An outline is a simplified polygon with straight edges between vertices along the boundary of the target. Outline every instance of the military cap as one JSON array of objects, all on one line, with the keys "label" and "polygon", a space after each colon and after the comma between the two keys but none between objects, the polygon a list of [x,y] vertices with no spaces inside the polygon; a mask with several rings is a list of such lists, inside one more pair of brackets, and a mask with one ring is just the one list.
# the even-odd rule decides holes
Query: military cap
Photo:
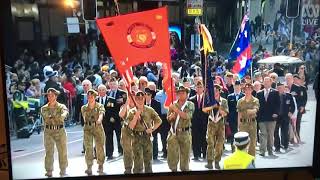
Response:
[{"label": "military cap", "polygon": [[59,91],[54,88],[49,88],[46,93],[49,94],[47,93],[51,93],[49,92],[56,94],[54,95],[59,95],[60,93],[60,91]]},{"label": "military cap", "polygon": [[145,93],[150,93],[151,95],[154,91],[147,87],[146,89],[145,87]]},{"label": "military cap", "polygon": [[250,83],[246,83],[244,87],[244,89],[249,88],[253,89],[253,85]]},{"label": "military cap", "polygon": [[218,84],[214,84],[214,88],[215,88],[220,91],[222,90],[222,87]]},{"label": "military cap", "polygon": [[296,78],[301,79],[298,74],[294,74],[293,77]]},{"label": "military cap", "polygon": [[238,79],[236,82],[235,80],[235,85],[240,85],[241,83]]},{"label": "military cap", "polygon": [[136,92],[135,91],[135,96],[144,96],[145,94],[143,91],[139,90]]},{"label": "military cap", "polygon": [[88,94],[95,96],[95,97],[98,96],[98,92],[93,89],[89,89],[87,93]]},{"label": "military cap", "polygon": [[240,146],[248,144],[250,140],[249,135],[247,132],[237,132],[234,136],[234,143],[236,146]]},{"label": "military cap", "polygon": [[278,82],[277,85],[277,87],[280,86],[284,85],[284,83]]},{"label": "military cap", "polygon": [[177,93],[180,92],[185,91],[183,92],[189,93],[189,89],[185,87],[180,85],[177,89],[176,87],[176,91]]}]

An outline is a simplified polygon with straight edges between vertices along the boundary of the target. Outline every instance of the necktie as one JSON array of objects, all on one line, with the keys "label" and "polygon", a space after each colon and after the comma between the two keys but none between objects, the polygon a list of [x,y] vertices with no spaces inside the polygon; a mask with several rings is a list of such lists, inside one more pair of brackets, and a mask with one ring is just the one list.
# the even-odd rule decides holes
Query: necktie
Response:
[{"label": "necktie", "polygon": [[238,101],[239,95],[237,94],[235,94],[236,98],[236,101]]},{"label": "necktie", "polygon": [[104,97],[101,97],[101,104],[105,105],[104,104]]},{"label": "necktie", "polygon": [[201,107],[201,99],[199,94],[198,96],[198,109],[202,108]]},{"label": "necktie", "polygon": [[266,90],[265,99],[265,101],[267,101],[269,93],[269,90]]}]

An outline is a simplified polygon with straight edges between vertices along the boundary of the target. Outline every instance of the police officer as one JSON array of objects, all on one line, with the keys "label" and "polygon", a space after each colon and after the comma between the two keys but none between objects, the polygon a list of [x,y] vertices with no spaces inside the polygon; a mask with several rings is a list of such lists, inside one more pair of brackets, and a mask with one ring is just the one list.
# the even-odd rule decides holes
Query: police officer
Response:
[{"label": "police officer", "polygon": [[132,146],[134,157],[134,164],[133,173],[142,173],[144,168],[144,173],[152,173],[152,133],[160,126],[162,121],[159,116],[154,109],[148,106],[144,105],[145,101],[145,93],[140,90],[136,92],[135,99],[137,107],[133,109],[131,109],[128,116],[129,126],[132,130],[133,134]]},{"label": "police officer", "polygon": [[254,161],[254,159],[255,157],[247,153],[247,148],[250,141],[249,134],[246,132],[239,132],[234,135],[234,139],[235,143],[234,143],[236,147],[236,151],[225,159],[223,163],[223,168],[224,170],[241,169],[250,169],[255,168]]},{"label": "police officer", "polygon": [[234,140],[234,135],[238,130],[238,116],[237,107],[237,103],[243,96],[244,98],[244,93],[241,92],[241,90],[240,81],[236,81],[234,85],[234,93],[229,94],[228,97],[227,97],[229,110],[228,121],[231,131],[231,144],[232,152],[236,151],[235,150],[235,148],[233,144]]},{"label": "police officer", "polygon": [[244,90],[245,96],[239,100],[237,104],[238,118],[238,129],[239,131],[243,131],[249,133],[250,141],[248,153],[251,155],[255,157],[255,152],[257,133],[257,120],[256,122],[257,113],[259,109],[259,100],[256,98],[252,96],[253,87],[251,83],[246,83],[244,87]]},{"label": "police officer", "polygon": [[58,151],[60,171],[60,176],[66,175],[66,169],[68,165],[67,152],[67,139],[66,132],[64,126],[64,121],[69,112],[67,108],[64,104],[57,102],[57,97],[60,92],[53,88],[48,88],[47,95],[48,103],[41,108],[41,114],[43,118],[44,122],[44,128],[45,126],[44,135],[45,157],[45,161],[46,177],[52,177],[53,166],[54,156],[54,145],[56,145]]},{"label": "police officer", "polygon": [[215,83],[214,87],[214,91],[215,99],[218,103],[219,104],[219,108],[218,110],[214,109],[210,111],[210,113],[207,128],[207,144],[208,142],[207,151],[207,165],[204,166],[209,169],[213,169],[213,159],[215,162],[215,169],[220,169],[220,167],[219,163],[221,159],[223,152],[223,148],[225,137],[225,118],[229,112],[227,100],[221,97],[220,94],[222,90],[221,86]]},{"label": "police officer", "polygon": [[104,145],[105,141],[105,136],[104,129],[102,125],[102,122],[105,111],[103,105],[95,101],[95,99],[98,94],[95,90],[91,89],[87,93],[88,103],[82,106],[81,111],[84,121],[84,128],[83,126],[84,134],[84,138],[85,154],[85,158],[87,166],[86,174],[92,175],[92,168],[94,156],[93,153],[93,141],[94,139],[96,150],[97,162],[99,166],[98,171],[99,174],[103,174],[103,166],[105,159]]},{"label": "police officer", "polygon": [[180,158],[180,167],[181,171],[189,171],[189,158],[191,146],[191,132],[190,134],[191,122],[192,116],[195,108],[193,103],[187,100],[188,98],[189,89],[183,86],[179,86],[176,91],[178,100],[176,102],[169,106],[169,109],[167,117],[169,123],[171,124],[171,128],[168,137],[167,141],[168,155],[167,159],[170,170],[174,172],[177,171],[177,166]]},{"label": "police officer", "polygon": [[133,137],[132,132],[131,128],[130,130],[128,123],[129,124],[128,118],[127,118],[129,110],[135,107],[133,100],[135,93],[133,92],[130,96],[129,95],[125,104],[121,106],[119,114],[119,116],[123,121],[123,125],[121,131],[121,140],[120,140],[123,150],[123,159],[125,170],[124,174],[131,174],[132,172],[133,161],[132,142]]}]

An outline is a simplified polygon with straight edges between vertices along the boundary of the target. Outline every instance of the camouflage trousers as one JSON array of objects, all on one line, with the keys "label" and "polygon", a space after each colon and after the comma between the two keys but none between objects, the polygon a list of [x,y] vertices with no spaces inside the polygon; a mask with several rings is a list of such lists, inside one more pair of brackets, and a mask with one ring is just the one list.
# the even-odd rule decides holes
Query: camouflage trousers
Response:
[{"label": "camouflage trousers", "polygon": [[248,154],[249,154],[255,157],[256,151],[256,147],[257,131],[257,125],[256,121],[252,121],[250,122],[240,122],[239,129],[240,131],[247,132],[249,135],[250,140]]},{"label": "camouflage trousers", "polygon": [[212,161],[219,162],[221,159],[223,152],[223,148],[225,137],[225,126],[223,121],[221,119],[219,122],[215,123],[211,121],[208,122],[207,131],[207,157],[208,161]]},{"label": "camouflage trousers", "polygon": [[184,132],[177,132],[177,134],[172,134],[174,133],[170,132],[167,140],[167,153],[168,151],[167,157],[168,165],[171,171],[177,171],[177,166],[180,159],[180,167],[181,171],[189,171],[189,165],[190,159],[189,159],[191,147],[191,134],[188,130]]},{"label": "camouflage trousers", "polygon": [[133,173],[143,173],[143,166],[144,168],[144,172],[147,173],[152,173],[152,151],[153,149],[152,142],[149,135],[138,135],[134,134],[133,136],[132,143],[132,149],[133,153],[134,161]]},{"label": "camouflage trousers", "polygon": [[103,165],[105,161],[105,154],[104,150],[105,142],[105,134],[102,125],[91,125],[93,126],[88,125],[84,125],[84,129],[83,127],[84,133],[84,141],[83,139],[85,150],[85,157],[86,163],[88,168],[91,168],[93,164],[94,155],[93,152],[93,140],[95,143],[97,160],[98,165]]},{"label": "camouflage trousers", "polygon": [[67,137],[66,132],[64,128],[63,128],[55,130],[47,129],[44,130],[44,136],[45,156],[45,168],[47,172],[49,171],[53,171],[54,153],[54,146],[55,144],[58,151],[59,164],[60,170],[64,170],[66,169],[68,165],[67,150]]},{"label": "camouflage trousers", "polygon": [[121,140],[120,140],[123,150],[123,160],[125,169],[125,173],[130,173],[132,172],[133,160],[132,143],[133,136],[132,135],[132,131],[126,127],[123,126],[121,130]]}]

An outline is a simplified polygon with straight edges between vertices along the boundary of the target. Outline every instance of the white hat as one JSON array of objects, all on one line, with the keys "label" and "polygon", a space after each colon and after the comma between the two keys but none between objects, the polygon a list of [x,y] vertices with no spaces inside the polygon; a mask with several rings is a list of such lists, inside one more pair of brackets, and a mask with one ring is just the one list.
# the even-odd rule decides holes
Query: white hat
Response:
[{"label": "white hat", "polygon": [[239,132],[235,134],[234,137],[234,143],[236,146],[240,146],[248,144],[250,140],[249,135],[247,132]]}]

